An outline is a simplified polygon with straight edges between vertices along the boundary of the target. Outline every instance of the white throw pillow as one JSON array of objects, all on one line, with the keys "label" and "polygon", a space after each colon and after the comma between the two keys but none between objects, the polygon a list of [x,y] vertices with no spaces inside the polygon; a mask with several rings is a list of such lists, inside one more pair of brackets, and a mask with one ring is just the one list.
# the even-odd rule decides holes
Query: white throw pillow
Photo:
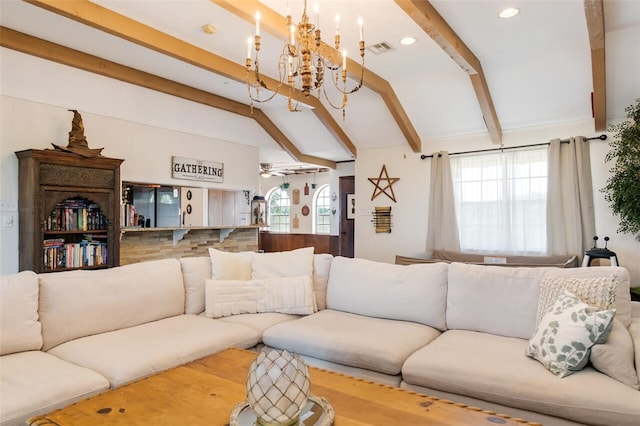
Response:
[{"label": "white throw pillow", "polygon": [[640,385],[637,373],[634,367],[634,348],[631,336],[627,328],[618,320],[614,317],[611,331],[606,342],[602,344],[596,344],[592,347],[591,352],[590,360],[594,368],[607,375],[631,387],[636,390],[640,390]]},{"label": "white throw pillow", "polygon": [[250,280],[252,272],[252,259],[255,253],[250,251],[240,252],[229,252],[218,250],[214,248],[209,248],[209,252],[211,260],[212,276],[214,279],[225,280]]},{"label": "white throw pillow", "polygon": [[529,340],[529,344],[525,351],[526,355],[538,360],[550,371],[559,377],[566,377],[583,368],[589,360],[590,350],[594,344],[605,342],[610,332],[615,309],[599,311],[586,304],[573,294],[564,290],[542,319],[537,327],[533,337]]},{"label": "white throw pillow", "polygon": [[252,259],[252,275],[249,279],[258,279],[278,277],[292,277],[307,276],[311,278],[313,273],[313,267],[314,247],[307,247],[289,251],[269,253],[262,253],[255,255]]},{"label": "white throw pillow", "polygon": [[539,298],[537,311],[536,326],[542,318],[564,290],[568,291],[575,295],[583,302],[593,307],[598,310],[606,310],[615,308],[615,302],[618,282],[613,276],[607,277],[576,278],[571,277],[547,276],[541,281]]},{"label": "white throw pillow", "polygon": [[206,306],[205,315],[210,318],[216,318],[240,314],[272,312],[300,315],[309,315],[316,311],[312,279],[308,276],[301,276],[297,277],[280,277],[247,281],[217,280],[206,280],[205,302]]}]

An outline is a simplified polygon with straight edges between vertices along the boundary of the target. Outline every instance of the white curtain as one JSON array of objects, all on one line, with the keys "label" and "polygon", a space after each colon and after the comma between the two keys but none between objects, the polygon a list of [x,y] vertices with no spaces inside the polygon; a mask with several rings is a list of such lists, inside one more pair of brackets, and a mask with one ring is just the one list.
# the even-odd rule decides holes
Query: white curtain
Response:
[{"label": "white curtain", "polygon": [[574,254],[581,257],[586,249],[590,248],[590,243],[595,233],[595,226],[589,144],[581,137],[569,138],[569,143],[563,143],[558,139],[550,140],[549,155],[547,201],[547,234],[548,254],[553,255]]},{"label": "white curtain", "polygon": [[457,218],[459,229],[461,250],[465,252],[496,253],[526,255],[545,255],[547,250],[545,217],[547,182],[547,146],[459,156],[451,159]]},{"label": "white curtain", "polygon": [[428,226],[427,239],[427,251],[431,251],[435,249],[453,251],[460,251],[460,247],[455,209],[455,203],[451,170],[448,152],[435,152],[431,160],[431,169]]}]

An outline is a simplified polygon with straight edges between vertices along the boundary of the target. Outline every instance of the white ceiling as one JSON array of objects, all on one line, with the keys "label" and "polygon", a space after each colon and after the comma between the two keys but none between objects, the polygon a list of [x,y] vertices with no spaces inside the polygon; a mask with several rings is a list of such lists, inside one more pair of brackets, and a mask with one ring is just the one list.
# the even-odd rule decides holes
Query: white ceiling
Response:
[{"label": "white ceiling", "polygon": [[[534,0],[433,0],[433,5],[481,62],[502,131],[573,122],[590,118],[592,84],[590,50],[583,2],[579,0],[550,1]],[[336,12],[341,15],[342,44],[357,61],[357,16],[363,16],[366,45],[388,42],[392,50],[379,56],[367,51],[364,66],[389,82],[422,142],[471,134],[488,134],[477,99],[467,74],[392,0],[319,0],[322,37],[331,44]],[[218,75],[18,0],[0,0],[0,22],[3,26],[247,104],[247,85]],[[253,33],[254,25],[206,0],[96,0],[95,3],[237,63],[244,64],[247,37]],[[624,116],[624,109],[640,96],[640,0],[605,0],[607,114],[609,118]],[[341,112],[327,107],[335,120],[359,150],[408,143],[379,94],[366,87],[350,96],[345,121]],[[351,160],[351,156],[308,108],[304,107],[297,114],[286,111],[286,98],[258,105],[302,153],[336,161]],[[290,164],[292,160],[267,134],[246,118],[236,120],[245,124],[224,131],[197,124],[196,119],[219,114],[208,107],[197,105],[192,120],[181,123],[181,130],[260,147],[262,162]],[[282,41],[262,31],[261,70],[276,79],[275,64],[282,47]],[[289,5],[295,20],[300,16],[302,0],[262,0],[264,4],[284,16]],[[520,8],[521,14],[509,20],[499,19],[496,14],[506,5]],[[151,120],[143,107],[128,113],[128,120],[144,122]],[[413,46],[401,46],[398,41],[409,34],[418,40]],[[16,56],[2,48],[3,67]],[[215,35],[207,35],[201,30],[204,23],[216,27]],[[165,120],[156,125],[171,126]]]}]

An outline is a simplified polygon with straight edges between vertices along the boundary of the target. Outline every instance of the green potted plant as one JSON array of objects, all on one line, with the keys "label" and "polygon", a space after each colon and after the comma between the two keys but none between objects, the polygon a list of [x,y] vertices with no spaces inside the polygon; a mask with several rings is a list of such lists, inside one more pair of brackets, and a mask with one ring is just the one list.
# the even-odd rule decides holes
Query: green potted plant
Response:
[{"label": "green potted plant", "polygon": [[615,161],[614,167],[610,170],[611,174],[607,181],[606,185],[601,191],[605,193],[605,199],[609,204],[614,213],[620,218],[618,232],[632,234],[640,241],[640,100],[636,105],[632,105],[626,108],[627,119],[619,124],[610,126],[610,132],[617,132],[614,139],[610,144],[611,149],[606,156],[604,162]]}]

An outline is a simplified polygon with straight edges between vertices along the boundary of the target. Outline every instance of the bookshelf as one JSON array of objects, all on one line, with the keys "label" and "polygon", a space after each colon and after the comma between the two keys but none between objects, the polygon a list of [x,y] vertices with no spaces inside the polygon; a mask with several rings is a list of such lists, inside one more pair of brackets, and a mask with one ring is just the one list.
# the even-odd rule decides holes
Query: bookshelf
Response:
[{"label": "bookshelf", "polygon": [[123,160],[104,157],[87,157],[56,150],[26,150],[15,152],[19,162],[19,219],[20,223],[19,260],[20,270],[31,270],[38,273],[78,269],[87,269],[113,267],[119,265],[119,242],[120,230],[119,217],[120,165]]}]

